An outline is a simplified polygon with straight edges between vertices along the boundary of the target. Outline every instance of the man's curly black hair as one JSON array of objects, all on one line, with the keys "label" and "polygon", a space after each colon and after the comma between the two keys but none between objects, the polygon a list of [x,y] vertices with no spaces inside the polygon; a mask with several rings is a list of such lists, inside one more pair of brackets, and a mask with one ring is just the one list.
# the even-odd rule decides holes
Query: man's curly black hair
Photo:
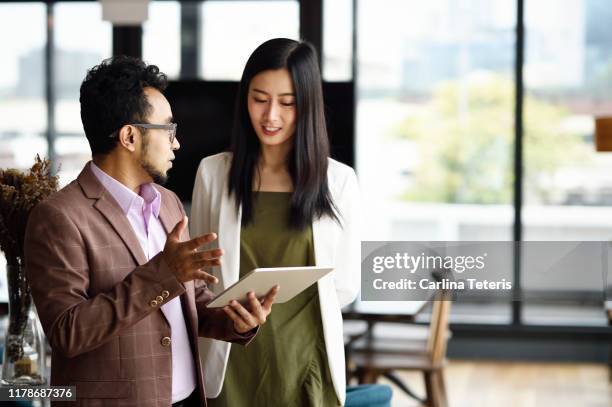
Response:
[{"label": "man's curly black hair", "polygon": [[126,124],[145,121],[150,112],[151,106],[148,102],[143,90],[146,87],[152,87],[163,93],[167,85],[167,77],[154,65],[148,65],[139,59],[125,56],[116,56],[103,61],[98,65],[89,70],[80,88],[81,121],[93,155],[105,155],[112,151],[117,143],[117,138],[108,137]]}]

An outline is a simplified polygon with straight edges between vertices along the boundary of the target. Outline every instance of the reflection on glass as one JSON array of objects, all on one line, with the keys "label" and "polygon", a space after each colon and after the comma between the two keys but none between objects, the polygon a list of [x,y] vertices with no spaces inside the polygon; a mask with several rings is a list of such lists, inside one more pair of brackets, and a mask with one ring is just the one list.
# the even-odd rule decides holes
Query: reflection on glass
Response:
[{"label": "reflection on glass", "polygon": [[55,148],[57,155],[57,162],[62,166],[59,173],[61,186],[76,178],[83,166],[91,157],[89,146],[84,135],[80,118],[79,89],[88,69],[100,63],[103,59],[112,56],[112,25],[102,20],[102,11],[99,2],[70,2],[68,3],[58,3],[54,6],[55,26],[55,79],[54,77],[56,135]]},{"label": "reflection on glass", "polygon": [[367,219],[367,235],[369,240],[512,240],[512,187],[513,109],[514,103],[513,80],[515,13],[513,3],[505,0],[487,1],[388,1],[383,8],[375,1],[358,1],[358,57],[357,164],[367,213],[376,215]]},{"label": "reflection on glass", "polygon": [[210,0],[203,3],[201,8],[202,24],[202,33],[200,71],[203,78],[209,80],[239,80],[243,69],[249,56],[256,47],[268,39],[279,37],[299,39],[299,2],[294,0],[268,1],[218,1]]},{"label": "reflection on glass", "polygon": [[149,12],[148,19],[143,25],[143,58],[147,63],[157,65],[169,78],[174,79],[178,78],[180,69],[180,4],[176,1],[165,1],[163,2],[151,2],[148,11]]},{"label": "reflection on glass", "polygon": [[[610,240],[612,233],[612,157],[609,153],[596,153],[593,142],[594,116],[612,113],[612,32],[610,28],[612,10],[606,0],[577,0],[565,1],[562,8],[553,0],[526,1],[526,58],[524,70],[526,87],[525,98],[525,157],[523,227],[525,240],[565,240],[569,241]],[[576,325],[606,325],[602,309],[604,278],[597,284],[586,287],[559,283],[556,279],[543,286],[534,283],[528,271],[523,269],[523,289],[533,291],[572,292],[575,299],[556,304],[531,302],[524,307],[523,321],[528,324]]]}]

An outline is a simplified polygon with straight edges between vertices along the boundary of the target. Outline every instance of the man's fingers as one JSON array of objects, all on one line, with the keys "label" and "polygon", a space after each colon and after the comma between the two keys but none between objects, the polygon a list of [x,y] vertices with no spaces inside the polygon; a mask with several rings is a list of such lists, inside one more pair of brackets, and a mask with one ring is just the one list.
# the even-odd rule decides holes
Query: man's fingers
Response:
[{"label": "man's fingers", "polygon": [[207,267],[211,267],[220,266],[221,264],[220,258],[223,253],[222,249],[213,249],[207,251],[194,253],[192,259],[192,267],[196,269],[202,269]]},{"label": "man's fingers", "polygon": [[251,329],[245,322],[237,312],[230,306],[226,306],[222,308],[224,311],[232,320],[236,329],[239,333],[243,333],[246,332]]},{"label": "man's fingers", "polygon": [[236,300],[232,300],[229,304],[233,309],[242,319],[246,325],[252,328],[258,325],[257,321],[255,321],[254,317]]},{"label": "man's fingers", "polygon": [[262,307],[266,310],[269,310],[274,302],[275,299],[277,294],[280,289],[280,285],[275,285],[266,295],[262,303]]},{"label": "man's fingers", "polygon": [[195,250],[199,248],[199,247],[203,245],[211,242],[215,240],[217,237],[216,233],[209,233],[204,235],[203,235],[192,239],[184,243],[185,247],[189,249],[190,250]]},{"label": "man's fingers", "polygon": [[210,284],[214,284],[218,283],[218,278],[210,274],[200,270],[199,270],[195,273],[194,278],[206,281],[206,283]]},{"label": "man's fingers", "polygon": [[266,321],[267,313],[262,309],[262,305],[257,298],[253,292],[249,292],[248,296],[250,307],[250,311],[259,325],[264,324]]},{"label": "man's fingers", "polygon": [[201,251],[203,252],[198,252],[194,254],[194,260],[197,261],[209,260],[218,259],[223,256],[223,250],[221,249],[210,249],[212,250]]},{"label": "man's fingers", "polygon": [[168,240],[172,239],[173,240],[180,241],[180,236],[185,228],[187,224],[188,220],[187,216],[183,216],[183,217],[175,226],[172,231],[168,234],[167,238]]},{"label": "man's fingers", "polygon": [[207,271],[204,269],[208,269],[213,267],[217,267],[221,265],[221,263],[219,259],[214,259],[216,260],[211,260],[197,261],[193,264],[193,268],[200,270]]}]

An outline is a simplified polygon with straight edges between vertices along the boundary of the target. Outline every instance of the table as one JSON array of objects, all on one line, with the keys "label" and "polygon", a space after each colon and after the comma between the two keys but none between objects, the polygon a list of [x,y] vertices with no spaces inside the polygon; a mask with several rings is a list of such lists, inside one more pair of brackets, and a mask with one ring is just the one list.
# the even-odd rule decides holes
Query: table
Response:
[{"label": "table", "polygon": [[429,301],[422,300],[420,301],[362,301],[358,299],[342,310],[344,319],[355,320],[363,320],[369,323],[382,322],[415,322],[416,317],[425,307]]}]

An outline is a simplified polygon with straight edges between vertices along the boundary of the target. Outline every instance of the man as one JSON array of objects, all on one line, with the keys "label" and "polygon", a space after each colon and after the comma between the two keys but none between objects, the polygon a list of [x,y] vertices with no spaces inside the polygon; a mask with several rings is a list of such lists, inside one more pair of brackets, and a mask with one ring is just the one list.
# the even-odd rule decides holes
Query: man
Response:
[{"label": "man", "polygon": [[235,302],[223,309],[207,309],[205,305],[213,296],[206,284],[217,280],[202,269],[220,264],[221,249],[198,251],[199,247],[216,239],[213,233],[189,240],[184,209],[175,194],[157,184],[165,181],[179,144],[170,106],[162,92],[166,86],[166,77],[158,68],[129,57],[116,57],[103,62],[89,71],[80,89],[81,116],[86,136],[91,147],[93,160],[87,163],[77,179],[36,207],[30,218],[26,235],[26,270],[39,316],[52,348],[51,386],[76,386],[76,396],[81,406],[205,406],[205,393],[197,343],[198,335],[247,344],[270,312],[277,288],[271,290],[261,303],[251,292],[248,309]]}]

